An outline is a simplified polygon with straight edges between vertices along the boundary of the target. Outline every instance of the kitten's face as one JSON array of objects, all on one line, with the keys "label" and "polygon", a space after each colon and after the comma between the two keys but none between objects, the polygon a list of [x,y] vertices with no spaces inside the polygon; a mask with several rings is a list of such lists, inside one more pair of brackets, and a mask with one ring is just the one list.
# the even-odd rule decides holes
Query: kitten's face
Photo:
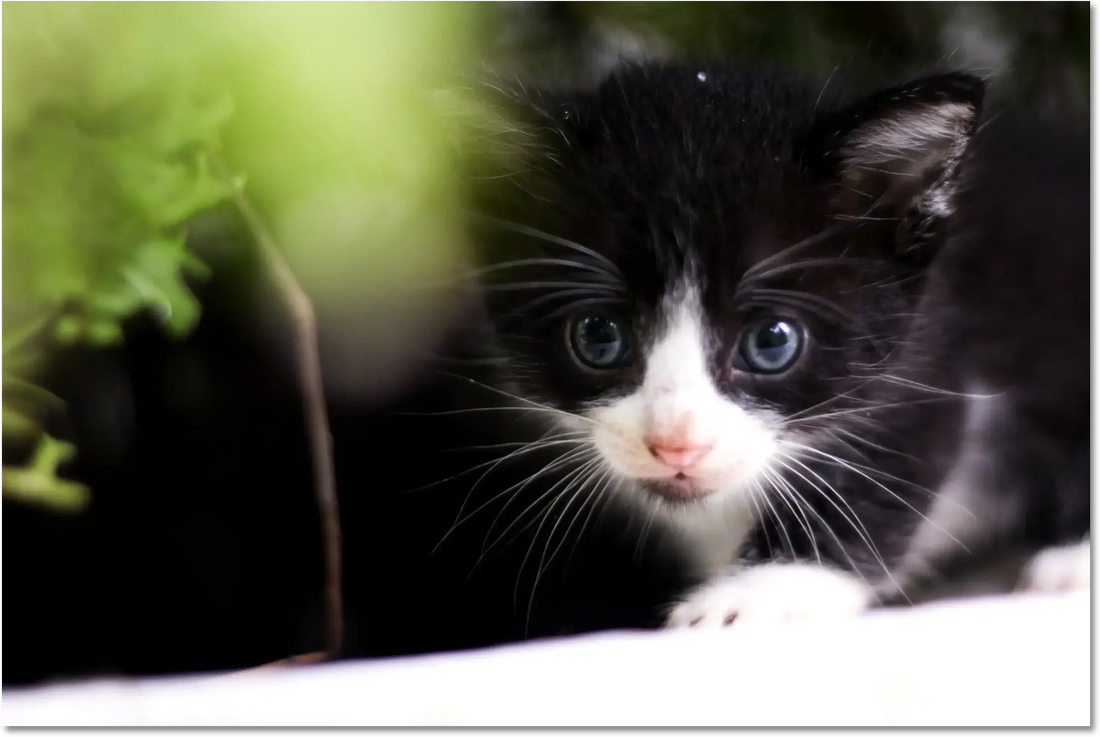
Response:
[{"label": "kitten's face", "polygon": [[876,158],[874,145],[884,143],[892,156],[917,161],[910,148],[933,139],[938,124],[946,141],[957,122],[919,107],[897,120],[880,120],[861,139],[846,129],[850,166],[837,168],[815,147],[838,123],[816,115],[818,92],[769,75],[716,71],[627,72],[592,93],[552,106],[555,123],[542,163],[509,178],[486,223],[484,239],[498,255],[485,277],[489,304],[510,368],[510,379],[524,398],[555,408],[560,428],[592,443],[625,492],[668,508],[729,502],[751,503],[782,476],[808,472],[799,462],[837,423],[835,411],[858,407],[860,388],[877,363],[902,341],[917,299],[920,262],[896,258],[900,225],[915,203],[912,185],[894,187],[889,178],[892,159]]}]

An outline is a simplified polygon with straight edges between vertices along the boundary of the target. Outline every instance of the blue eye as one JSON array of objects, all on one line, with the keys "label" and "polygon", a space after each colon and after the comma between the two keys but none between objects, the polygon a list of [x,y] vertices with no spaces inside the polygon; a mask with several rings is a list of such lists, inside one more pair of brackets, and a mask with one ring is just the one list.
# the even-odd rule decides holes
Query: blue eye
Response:
[{"label": "blue eye", "polygon": [[570,323],[568,329],[569,340],[574,354],[583,365],[596,369],[612,369],[624,363],[628,353],[628,344],[625,331],[617,322],[605,316],[585,316]]},{"label": "blue eye", "polygon": [[790,367],[798,357],[802,346],[803,338],[802,331],[792,322],[772,318],[757,323],[744,332],[740,341],[739,350],[740,357],[748,371],[763,374],[774,374],[781,373]]}]

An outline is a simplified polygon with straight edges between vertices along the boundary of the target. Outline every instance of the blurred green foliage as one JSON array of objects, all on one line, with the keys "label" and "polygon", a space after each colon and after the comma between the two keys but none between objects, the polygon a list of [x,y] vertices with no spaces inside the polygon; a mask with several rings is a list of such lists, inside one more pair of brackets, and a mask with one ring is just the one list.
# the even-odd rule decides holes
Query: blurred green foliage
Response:
[{"label": "blurred green foliage", "polygon": [[443,153],[447,138],[425,92],[446,82],[469,50],[474,6],[461,4],[139,3],[15,3],[3,5],[4,437],[37,439],[37,450],[26,468],[4,468],[4,494],[76,509],[85,498],[77,487],[57,477],[57,468],[74,450],[43,434],[36,417],[44,402],[54,401],[32,381],[57,344],[81,342],[102,345],[122,341],[124,322],[140,310],[153,311],[171,335],[184,336],[196,325],[200,310],[186,279],[205,276],[206,266],[188,250],[186,225],[193,217],[226,200],[249,178],[248,192],[305,287],[317,301],[336,304],[363,292],[378,295],[411,271],[446,267],[456,249],[456,198]]},{"label": "blurred green foliage", "polygon": [[[190,219],[245,192],[322,316],[373,336],[422,329],[434,307],[407,284],[456,269],[464,253],[458,208],[462,193],[449,153],[461,115],[440,115],[435,90],[468,91],[459,79],[485,62],[502,74],[521,73],[539,82],[570,84],[631,45],[679,56],[737,55],[777,60],[824,76],[841,66],[849,77],[874,78],[943,63],[1013,73],[1009,93],[1045,109],[1088,111],[1089,9],[1085,3],[181,3],[24,3],[3,4],[3,391],[4,435],[39,443],[27,467],[4,468],[4,493],[77,509],[87,493],[56,474],[73,449],[40,433],[40,410],[59,401],[35,386],[35,376],[60,343],[112,344],[124,339],[125,321],[139,311],[152,311],[172,336],[192,331],[201,312],[187,281],[208,275],[205,265],[187,248]],[[400,351],[375,351],[371,371],[401,365]]]}]

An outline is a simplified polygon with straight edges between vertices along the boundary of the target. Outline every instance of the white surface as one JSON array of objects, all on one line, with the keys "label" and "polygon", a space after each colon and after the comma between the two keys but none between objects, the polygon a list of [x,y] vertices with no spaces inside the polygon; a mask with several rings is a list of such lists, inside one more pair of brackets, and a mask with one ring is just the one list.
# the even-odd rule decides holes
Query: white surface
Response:
[{"label": "white surface", "polygon": [[471,652],[373,663],[349,663],[204,677],[104,681],[4,692],[0,718],[5,726],[366,726],[432,725],[505,726],[890,726],[894,725],[997,726],[1086,726],[1090,724],[1091,672],[1090,598],[1087,592],[1060,595],[1026,595],[924,606],[914,610],[877,612],[843,621],[743,625],[725,630],[606,634]]}]

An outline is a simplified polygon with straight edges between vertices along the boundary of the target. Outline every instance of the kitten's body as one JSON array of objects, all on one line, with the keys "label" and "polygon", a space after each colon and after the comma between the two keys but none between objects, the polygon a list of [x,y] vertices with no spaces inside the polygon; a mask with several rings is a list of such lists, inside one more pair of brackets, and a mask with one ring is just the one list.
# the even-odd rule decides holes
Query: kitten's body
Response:
[{"label": "kitten's body", "polygon": [[[628,66],[590,93],[525,99],[529,159],[523,171],[509,171],[480,203],[480,237],[492,264],[484,279],[511,392],[553,410],[551,425],[600,455],[596,467],[620,496],[674,529],[704,576],[717,579],[672,613],[672,623],[725,622],[745,613],[785,614],[857,610],[877,600],[905,599],[945,564],[986,552],[1075,542],[1088,534],[1089,293],[1087,140],[1023,127],[1009,117],[979,126],[983,85],[967,75],[936,76],[850,103],[774,71],[728,66]],[[769,374],[761,367],[788,347],[795,358]],[[745,573],[738,563],[776,564]]]}]

